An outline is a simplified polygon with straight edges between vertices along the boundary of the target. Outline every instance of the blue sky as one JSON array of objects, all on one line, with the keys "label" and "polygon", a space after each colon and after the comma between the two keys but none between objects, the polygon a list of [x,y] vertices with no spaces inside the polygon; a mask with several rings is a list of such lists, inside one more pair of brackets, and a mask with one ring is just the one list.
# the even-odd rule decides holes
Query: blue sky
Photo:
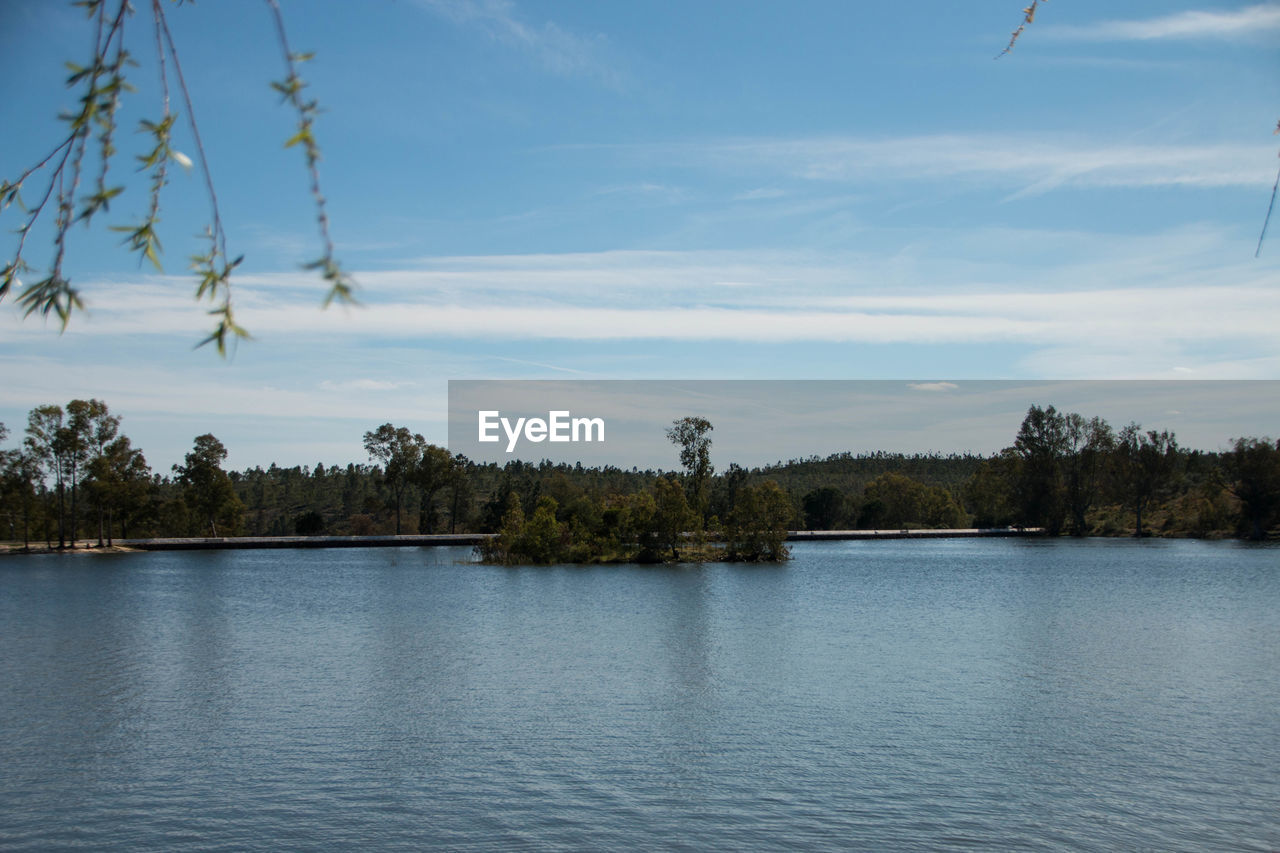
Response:
[{"label": "blue sky", "polygon": [[[255,336],[226,361],[194,345],[210,326],[184,268],[208,213],[198,175],[174,174],[162,210],[165,276],[137,265],[103,226],[73,232],[68,269],[90,307],[63,333],[0,303],[0,420],[19,433],[31,406],[93,395],[108,402],[157,470],[167,471],[200,432],[213,432],[230,448],[232,466],[363,462],[360,435],[389,420],[443,443],[448,379],[929,379],[1280,378],[1280,241],[1253,256],[1280,151],[1280,3],[1047,1],[1010,55],[995,60],[1020,16],[1020,2],[561,3],[488,0],[282,1],[294,49],[317,52],[302,71],[326,110],[317,127],[338,255],[358,279],[363,308],[319,310],[324,286],[298,265],[320,254],[300,152],[283,148],[293,122],[267,84],[283,74],[268,11],[258,0],[168,5],[234,253],[247,255],[234,289],[239,317]],[[0,172],[11,178],[57,143],[57,111],[73,106],[62,63],[82,56],[90,39],[79,11],[49,0],[0,0]],[[122,107],[120,147],[126,160],[142,148],[131,128],[160,111],[145,13],[131,20],[138,91]],[[133,190],[114,202],[107,224],[129,223],[143,211],[143,192]],[[21,222],[13,209],[0,215],[6,233]],[[50,255],[34,234],[31,261]]]}]

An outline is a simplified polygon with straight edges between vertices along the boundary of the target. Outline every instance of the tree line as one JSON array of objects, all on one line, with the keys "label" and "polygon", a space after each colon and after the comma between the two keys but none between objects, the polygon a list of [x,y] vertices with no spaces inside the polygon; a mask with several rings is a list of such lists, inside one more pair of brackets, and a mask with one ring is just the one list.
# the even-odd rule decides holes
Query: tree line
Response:
[{"label": "tree line", "polygon": [[[1280,444],[1267,437],[1237,437],[1220,453],[1185,449],[1170,430],[1145,429],[1134,422],[1117,430],[1102,419],[1032,405],[1007,448],[993,455],[843,454],[792,460],[749,469],[733,464],[718,472],[711,463],[711,423],[693,416],[676,421],[668,432],[679,469],[666,471],[523,462],[479,464],[426,441],[423,436],[389,422],[363,433],[366,463],[225,470],[226,448],[213,434],[198,435],[182,463],[163,473],[153,470],[122,429],[122,419],[100,400],[72,400],[69,404],[36,406],[10,449],[0,450],[0,540],[59,549],[132,537],[490,532],[499,534],[489,558],[499,561],[570,561],[683,558],[714,546],[725,559],[781,559],[786,529],[890,529],[1031,526],[1052,535],[1139,535],[1268,538],[1280,521]],[[0,445],[11,435],[0,423]]]}]

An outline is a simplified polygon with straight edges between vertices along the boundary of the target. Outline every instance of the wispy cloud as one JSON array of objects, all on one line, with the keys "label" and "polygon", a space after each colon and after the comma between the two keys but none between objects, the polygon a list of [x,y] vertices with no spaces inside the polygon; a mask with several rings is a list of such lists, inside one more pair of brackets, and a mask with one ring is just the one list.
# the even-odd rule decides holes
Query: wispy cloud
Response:
[{"label": "wispy cloud", "polygon": [[956,383],[941,381],[943,382],[909,383],[908,387],[918,391],[933,392],[943,392],[955,390],[959,387]]},{"label": "wispy cloud", "polygon": [[347,392],[353,391],[370,392],[393,391],[413,384],[412,383],[363,378],[359,379],[337,381],[329,380],[320,381],[319,388],[324,391]]},{"label": "wispy cloud", "polygon": [[[1246,348],[1265,358],[1277,355],[1273,318],[1280,315],[1280,296],[1264,272],[1246,263],[1222,265],[1227,244],[1209,232],[1183,230],[1144,238],[1043,232],[968,232],[960,239],[975,256],[1002,256],[996,265],[963,258],[946,245],[931,248],[932,255],[908,248],[865,253],[705,252],[630,252],[437,259],[429,269],[368,273],[366,308],[353,312],[315,311],[313,295],[293,285],[303,274],[258,275],[241,281],[240,320],[256,333],[277,342],[400,341],[413,346],[429,340],[618,342],[660,340],[691,342],[1016,345],[1028,351],[1054,347],[1119,348],[1129,353]],[[183,298],[157,299],[159,283],[115,284],[112,303],[66,333],[70,338],[199,332],[202,315]],[[394,388],[393,382],[365,374],[345,379],[341,390],[372,392]],[[1047,251],[1057,259],[1053,271],[1045,272],[1041,255]],[[44,333],[24,325],[17,336]]]},{"label": "wispy cloud", "polygon": [[729,141],[691,144],[620,146],[620,150],[641,157],[668,158],[690,166],[740,170],[767,169],[808,181],[869,183],[905,180],[967,180],[1037,193],[1060,187],[1146,187],[1169,186],[1208,187],[1255,186],[1270,180],[1272,153],[1268,147],[1233,144],[1187,145],[1111,144],[1094,140],[1022,135],[959,135],[948,134],[874,139],[846,137]]},{"label": "wispy cloud", "polygon": [[1191,11],[1144,19],[1103,21],[1091,25],[1046,27],[1044,35],[1083,40],[1118,41],[1172,39],[1235,39],[1263,36],[1280,31],[1280,4],[1269,3],[1249,6],[1233,10]]},{"label": "wispy cloud", "polygon": [[565,77],[586,77],[616,88],[621,83],[620,74],[603,59],[607,39],[601,34],[588,37],[572,33],[551,21],[536,25],[522,20],[511,0],[417,0],[418,5],[459,25],[477,28],[497,42],[524,52],[548,72]]},{"label": "wispy cloud", "polygon": [[[360,459],[359,432],[385,420],[412,424],[426,435],[440,411],[445,377],[519,375],[701,375],[779,370],[808,374],[816,351],[866,374],[941,345],[950,377],[991,376],[990,353],[998,353],[1000,375],[1075,378],[1272,378],[1280,373],[1280,345],[1274,332],[1280,297],[1267,267],[1255,264],[1244,245],[1222,232],[1201,228],[1133,235],[998,229],[876,231],[860,251],[641,251],[430,258],[405,269],[359,273],[367,298],[360,311],[319,311],[314,279],[309,273],[247,274],[237,281],[238,317],[256,336],[230,364],[188,347],[207,332],[207,319],[183,276],[110,281],[111,299],[96,302],[92,316],[76,318],[63,337],[37,323],[19,323],[12,307],[0,314],[7,350],[0,353],[0,414],[12,427],[29,407],[51,399],[96,396],[131,417],[129,431],[153,460],[180,461],[191,436],[213,429],[230,447],[275,442],[267,433],[291,434],[303,418],[317,441],[351,442],[345,453],[287,447],[251,461]],[[916,397],[945,396],[951,382],[914,382]],[[158,362],[148,355],[168,347],[175,356]],[[18,355],[38,342],[45,358]],[[86,293],[104,292],[103,284],[85,281]],[[145,419],[151,432],[133,431]]]},{"label": "wispy cloud", "polygon": [[767,187],[762,187],[737,194],[733,197],[735,201],[749,201],[765,199],[773,199],[780,198],[786,195],[785,191],[779,188]]},{"label": "wispy cloud", "polygon": [[684,188],[651,182],[613,185],[602,187],[593,191],[591,195],[597,197],[622,197],[630,199],[646,199],[663,203],[673,203],[687,199],[688,193]]}]

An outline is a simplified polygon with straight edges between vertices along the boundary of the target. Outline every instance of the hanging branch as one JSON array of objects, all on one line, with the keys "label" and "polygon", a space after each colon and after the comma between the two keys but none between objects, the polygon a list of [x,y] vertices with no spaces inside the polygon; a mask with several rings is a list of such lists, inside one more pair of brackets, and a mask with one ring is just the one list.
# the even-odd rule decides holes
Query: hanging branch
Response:
[{"label": "hanging branch", "polygon": [[295,53],[290,50],[280,9],[277,0],[265,0],[272,12],[287,72],[285,80],[272,82],[271,87],[282,95],[283,100],[293,106],[298,116],[297,132],[285,143],[285,147],[302,146],[310,179],[310,189],[317,211],[317,220],[323,251],[322,257],[303,265],[307,270],[320,270],[323,278],[331,285],[323,303],[326,308],[335,300],[348,304],[355,303],[354,282],[341,268],[335,258],[333,242],[330,235],[325,195],[321,191],[318,168],[320,153],[312,128],[320,109],[317,101],[304,99],[302,93],[307,85],[297,72],[297,65],[314,57],[312,53]]},{"label": "hanging branch", "polygon": [[[1255,258],[1259,257],[1276,200],[1277,190],[1280,190],[1280,171],[1278,171],[1277,178],[1272,191],[1264,220],[1259,237],[1257,247],[1255,251]],[[1280,134],[1280,122],[1273,133]]]},{"label": "hanging branch", "polygon": [[196,294],[197,300],[207,297],[211,301],[216,302],[221,294],[221,304],[207,312],[218,319],[214,330],[198,344],[197,348],[213,342],[219,354],[225,356],[228,336],[234,339],[249,338],[248,332],[235,323],[231,298],[230,274],[244,259],[243,254],[230,261],[226,246],[226,236],[219,209],[217,196],[205,150],[194,114],[194,109],[174,41],[162,8],[161,0],[153,0],[156,19],[173,65],[175,75],[184,104],[210,206],[211,224],[206,227],[205,235],[211,244],[205,254],[192,256],[192,267],[197,274],[198,284]]},{"label": "hanging branch", "polygon": [[[79,294],[62,272],[71,225],[90,221],[124,190],[123,185],[109,186],[107,181],[116,152],[117,113],[123,92],[134,91],[125,78],[125,68],[136,65],[125,45],[125,19],[134,12],[129,0],[74,0],[94,23],[92,58],[86,66],[69,63],[68,87],[82,87],[78,110],[60,117],[68,126],[67,135],[44,158],[13,180],[0,180],[0,212],[15,204],[25,213],[12,259],[0,267],[0,301],[13,290],[27,314],[56,315],[64,332],[74,311],[85,308]],[[167,184],[170,161],[190,170],[195,163],[171,146],[178,115],[170,110],[171,89],[181,98],[210,209],[206,252],[191,256],[197,282],[195,298],[215,303],[209,313],[217,319],[214,329],[198,346],[210,343],[225,357],[228,342],[250,337],[234,320],[231,295],[231,275],[244,256],[231,259],[211,170],[174,39],[166,18],[163,0],[150,0],[155,53],[162,95],[160,120],[140,120],[140,131],[150,138],[150,149],[135,158],[150,181],[146,214],[139,224],[107,226],[124,235],[123,244],[161,271],[159,229],[161,192]],[[311,56],[290,53],[282,15],[276,0],[265,0],[273,13],[275,28],[285,57],[287,78],[273,85],[298,112],[298,129],[286,146],[303,145],[323,248],[322,256],[304,267],[319,271],[329,286],[324,302],[353,302],[354,283],[337,262],[318,173],[319,149],[311,129],[320,109],[315,101],[302,99],[304,86],[296,67]],[[53,258],[44,279],[25,284],[20,277],[32,271],[24,256],[28,236],[54,200]],[[34,208],[27,208],[21,196],[23,184],[38,175],[47,175],[48,183]],[[92,191],[77,199],[88,155],[98,159]],[[89,154],[90,136],[97,143]]]},{"label": "hanging branch", "polygon": [[[69,127],[67,137],[45,158],[13,182],[0,182],[0,210],[15,202],[25,209],[19,193],[23,182],[61,154],[49,175],[49,184],[41,200],[19,231],[20,239],[13,259],[0,272],[0,299],[16,285],[22,288],[17,303],[25,309],[25,316],[56,314],[64,331],[73,310],[84,309],[80,296],[63,274],[68,230],[77,221],[89,222],[97,211],[108,209],[109,201],[123,191],[123,187],[105,187],[106,169],[99,171],[96,191],[82,200],[80,215],[73,215],[89,139],[95,127],[99,129],[100,151],[113,152],[111,140],[119,94],[126,87],[123,72],[129,54],[123,49],[124,21],[130,5],[123,0],[109,21],[103,0],[86,0],[83,4],[90,18],[96,17],[93,57],[87,68],[70,63],[67,86],[85,85],[78,112],[60,115]],[[42,214],[57,186],[53,260],[45,278],[23,286],[19,274],[32,270],[23,256],[27,236]],[[115,46],[115,60],[106,60]]]}]

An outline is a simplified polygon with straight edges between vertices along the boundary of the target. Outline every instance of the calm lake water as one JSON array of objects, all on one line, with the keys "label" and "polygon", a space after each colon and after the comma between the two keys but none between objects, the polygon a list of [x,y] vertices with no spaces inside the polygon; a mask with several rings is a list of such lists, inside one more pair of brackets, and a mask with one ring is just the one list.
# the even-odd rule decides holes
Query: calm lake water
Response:
[{"label": "calm lake water", "polygon": [[200,552],[6,558],[0,561],[0,845],[4,850],[555,849],[753,849],[1272,850],[1280,848],[1280,547],[1194,542],[949,540],[802,544],[787,566],[573,567],[508,569],[468,565],[469,549]]}]

